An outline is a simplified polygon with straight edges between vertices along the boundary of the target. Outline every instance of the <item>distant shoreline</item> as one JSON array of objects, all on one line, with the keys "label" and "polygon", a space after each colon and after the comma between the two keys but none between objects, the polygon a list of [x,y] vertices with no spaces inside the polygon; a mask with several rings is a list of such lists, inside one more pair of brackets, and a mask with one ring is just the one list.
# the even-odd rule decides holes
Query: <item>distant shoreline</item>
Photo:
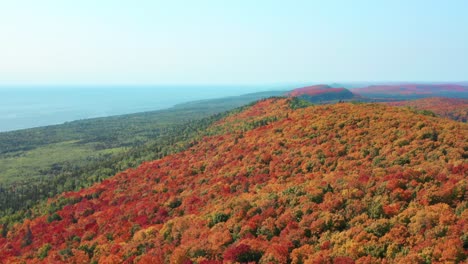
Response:
[{"label": "distant shoreline", "polygon": [[[233,86],[209,86],[205,87],[197,86],[159,86],[155,87],[145,86],[118,86],[114,88],[106,86],[92,87],[69,87],[61,89],[54,86],[24,86],[20,88],[4,86],[0,90],[0,106],[0,133],[47,126],[64,124],[70,122],[88,119],[100,118],[153,111],[165,110],[170,108],[189,103],[241,95],[275,89],[264,86],[243,86],[239,87]],[[180,92],[173,91],[178,88]]]}]

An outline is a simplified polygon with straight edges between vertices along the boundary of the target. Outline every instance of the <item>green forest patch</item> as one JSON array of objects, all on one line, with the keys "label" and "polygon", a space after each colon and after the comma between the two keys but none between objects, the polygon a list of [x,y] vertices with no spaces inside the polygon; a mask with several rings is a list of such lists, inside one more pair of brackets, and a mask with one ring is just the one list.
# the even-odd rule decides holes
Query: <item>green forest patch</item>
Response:
[{"label": "green forest patch", "polygon": [[105,154],[111,154],[121,152],[124,148],[103,149],[96,152],[94,143],[82,144],[77,144],[77,141],[67,141],[38,147],[32,150],[5,154],[0,156],[0,183],[2,184],[25,180],[30,180],[44,175],[44,171],[50,171],[55,168],[59,170],[61,166],[60,164],[66,162],[72,163],[87,159],[93,158]]}]

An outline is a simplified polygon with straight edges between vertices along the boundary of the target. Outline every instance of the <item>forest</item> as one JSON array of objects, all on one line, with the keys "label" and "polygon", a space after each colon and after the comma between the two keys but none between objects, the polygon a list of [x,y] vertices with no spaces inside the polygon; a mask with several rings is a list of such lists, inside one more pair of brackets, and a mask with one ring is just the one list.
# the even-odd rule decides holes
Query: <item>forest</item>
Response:
[{"label": "forest", "polygon": [[432,98],[427,98],[414,100],[393,102],[387,102],[388,105],[404,107],[409,107],[418,111],[422,111],[427,113],[429,111],[437,115],[442,117],[451,119],[462,122],[468,122],[468,99],[458,98],[430,97]]},{"label": "forest", "polygon": [[191,141],[185,150],[130,168],[88,188],[61,194],[29,210],[31,217],[20,223],[2,225],[0,242],[0,261],[6,263],[224,263],[455,263],[466,262],[468,251],[468,197],[467,189],[468,125],[409,108],[367,103],[339,103],[332,105],[312,105],[293,98],[271,98],[224,115],[203,128],[202,137]]},{"label": "forest", "polygon": [[468,264],[468,0],[448,1],[306,1],[126,1],[0,0],[0,264]]},{"label": "forest", "polygon": [[128,168],[136,167],[143,162],[161,158],[169,154],[183,150],[193,141],[202,134],[211,123],[223,117],[227,111],[237,108],[264,97],[267,97],[283,93],[271,91],[224,98],[192,102],[178,105],[166,110],[76,121],[58,125],[0,133],[0,218],[3,223],[15,222],[31,216],[30,208],[47,199],[63,192],[77,190],[91,185]]}]

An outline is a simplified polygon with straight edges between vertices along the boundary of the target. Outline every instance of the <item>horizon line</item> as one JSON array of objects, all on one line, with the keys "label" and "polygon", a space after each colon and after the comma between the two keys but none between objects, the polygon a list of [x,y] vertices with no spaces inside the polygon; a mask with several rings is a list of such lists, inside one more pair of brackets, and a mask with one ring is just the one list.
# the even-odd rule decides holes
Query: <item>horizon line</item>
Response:
[{"label": "horizon line", "polygon": [[385,83],[412,84],[424,83],[427,84],[468,84],[468,80],[456,81],[450,81],[446,80],[442,81],[416,81],[403,80],[399,81],[302,81],[294,82],[250,83],[146,83],[148,84],[140,83],[81,83],[83,84],[75,83],[13,83],[0,83],[0,88],[9,87],[127,87],[131,86],[138,87],[150,87],[173,86],[190,86],[197,87],[202,86],[206,87],[227,86],[235,87],[236,86],[245,87],[272,86],[295,85],[340,84],[381,84]]}]

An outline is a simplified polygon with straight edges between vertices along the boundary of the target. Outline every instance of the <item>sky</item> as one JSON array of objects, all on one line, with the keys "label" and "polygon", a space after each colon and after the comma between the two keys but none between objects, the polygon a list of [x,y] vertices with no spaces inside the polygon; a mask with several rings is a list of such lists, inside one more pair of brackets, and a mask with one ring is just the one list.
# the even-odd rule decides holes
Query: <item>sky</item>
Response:
[{"label": "sky", "polygon": [[80,85],[117,85],[218,84],[243,85],[320,82],[398,81],[468,81],[468,1],[462,0],[392,0],[317,1],[251,0],[220,1],[196,0],[191,1],[127,0],[0,0],[0,85],[55,85],[59,84]]}]

